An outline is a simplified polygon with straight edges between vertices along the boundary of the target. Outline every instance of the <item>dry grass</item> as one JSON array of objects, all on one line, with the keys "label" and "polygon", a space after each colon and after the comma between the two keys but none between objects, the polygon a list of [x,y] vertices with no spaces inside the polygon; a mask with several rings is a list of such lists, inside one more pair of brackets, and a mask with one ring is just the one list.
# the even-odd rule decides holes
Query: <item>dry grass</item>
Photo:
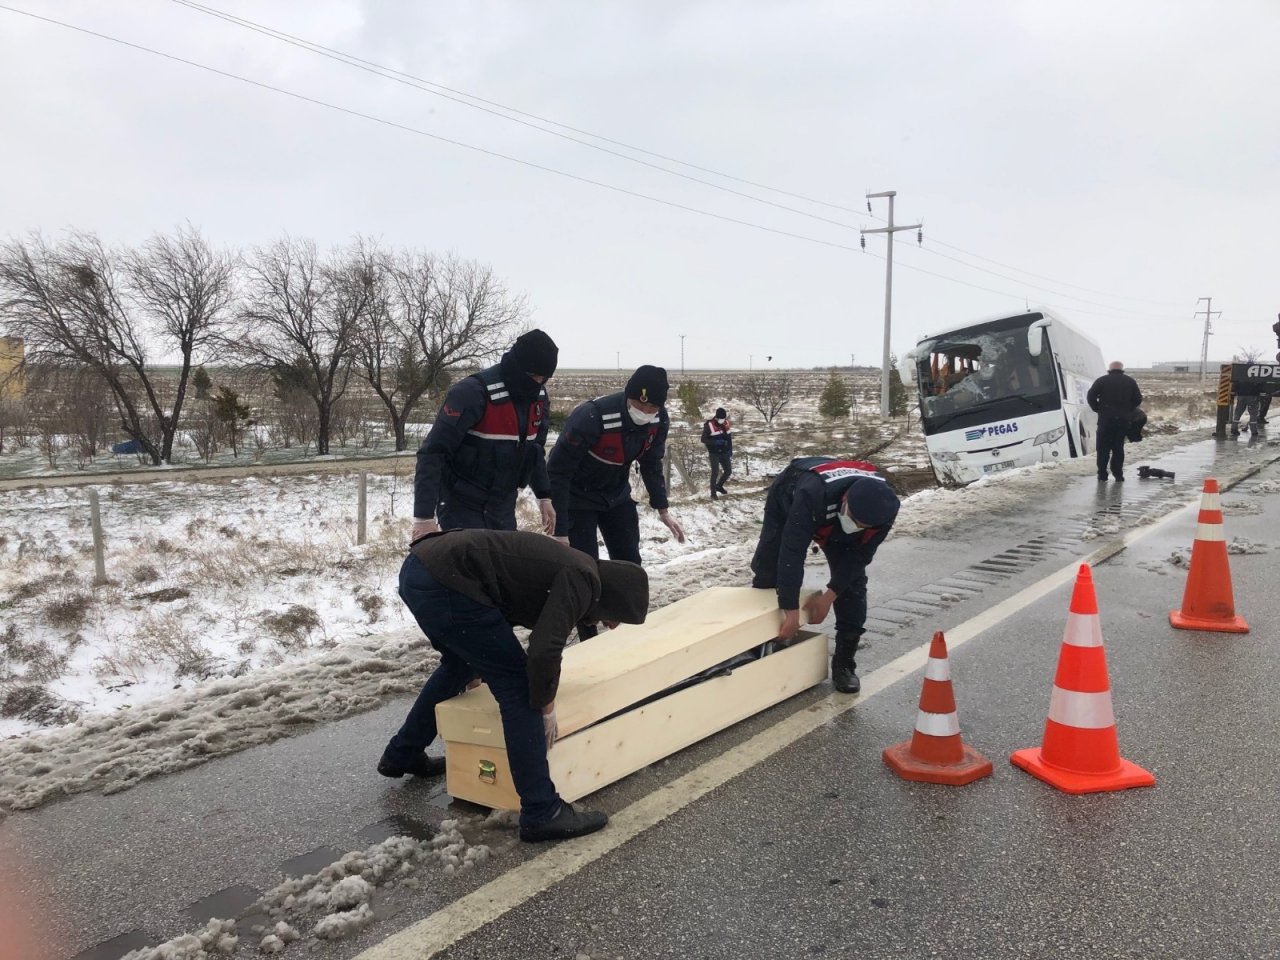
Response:
[{"label": "dry grass", "polygon": [[77,629],[83,625],[94,603],[94,597],[91,593],[73,592],[55,598],[44,606],[43,617],[45,622],[58,629]]},{"label": "dry grass", "polygon": [[306,647],[313,631],[322,629],[323,625],[315,609],[301,604],[293,604],[283,612],[262,614],[261,619],[264,628],[274,636],[279,644],[286,648]]}]

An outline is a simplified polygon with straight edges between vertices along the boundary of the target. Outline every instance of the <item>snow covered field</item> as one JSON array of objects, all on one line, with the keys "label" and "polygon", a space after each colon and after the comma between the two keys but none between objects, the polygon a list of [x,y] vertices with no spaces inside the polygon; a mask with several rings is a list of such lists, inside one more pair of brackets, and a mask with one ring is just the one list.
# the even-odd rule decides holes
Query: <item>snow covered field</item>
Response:
[{"label": "snow covered field", "polygon": [[[371,708],[387,697],[415,692],[435,658],[396,596],[396,575],[404,555],[412,501],[412,458],[402,458],[369,475],[369,542],[356,545],[356,476],[347,473],[107,484],[100,488],[108,583],[94,588],[87,490],[68,486],[0,492],[0,816],[66,792],[124,789],[141,779],[286,735],[304,726]],[[642,547],[658,607],[713,584],[744,583],[758,526],[766,475],[800,452],[863,452],[868,444],[882,446],[876,462],[911,468],[924,460],[919,436],[817,418],[811,392],[769,430],[735,404],[741,435],[732,497],[716,502],[676,486],[673,511],[685,525],[689,542],[676,545],[652,511],[642,510]],[[995,476],[961,490],[926,489],[907,499],[893,536],[925,535],[1030,495],[1051,496],[1054,489],[1094,469],[1086,459]],[[1195,414],[1199,385],[1185,382],[1149,411],[1157,424],[1205,426]],[[1142,454],[1151,455],[1180,441],[1174,432],[1144,440]],[[534,509],[521,501],[522,526],[534,528]],[[705,481],[704,461],[697,461],[696,483]]]}]

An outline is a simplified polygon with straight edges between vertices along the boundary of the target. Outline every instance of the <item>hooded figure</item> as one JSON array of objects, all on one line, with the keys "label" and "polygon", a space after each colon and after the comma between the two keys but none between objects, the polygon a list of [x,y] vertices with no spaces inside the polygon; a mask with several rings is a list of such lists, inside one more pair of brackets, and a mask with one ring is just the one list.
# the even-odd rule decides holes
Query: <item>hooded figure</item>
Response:
[{"label": "hooded figure", "polygon": [[771,485],[766,500],[762,530],[752,562],[753,587],[776,589],[779,607],[785,613],[779,637],[790,640],[800,629],[799,597],[803,581],[805,557],[811,542],[820,546],[828,562],[830,577],[825,592],[806,603],[809,624],[821,623],[834,605],[836,616],[836,648],[832,660],[832,683],[839,692],[857,693],[860,687],[855,658],[865,626],[867,603],[867,568],[895,521],[900,505],[899,498],[876,466],[868,462],[819,457],[794,459]]},{"label": "hooded figure", "polygon": [[444,528],[516,529],[515,502],[519,490],[528,485],[538,500],[544,532],[551,533],[555,526],[546,467],[545,450],[550,402],[544,384],[555,372],[558,361],[558,346],[544,331],[534,329],[519,336],[497,363],[451,386],[433,426],[419,449],[415,479],[413,538]]}]

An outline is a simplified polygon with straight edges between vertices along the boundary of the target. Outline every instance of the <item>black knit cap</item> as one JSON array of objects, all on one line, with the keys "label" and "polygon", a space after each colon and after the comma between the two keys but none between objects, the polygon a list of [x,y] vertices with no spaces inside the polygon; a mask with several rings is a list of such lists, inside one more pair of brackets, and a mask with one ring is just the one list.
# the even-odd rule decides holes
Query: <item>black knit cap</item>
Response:
[{"label": "black knit cap", "polygon": [[647,615],[649,599],[649,584],[647,575],[640,565],[625,561],[598,560],[597,564],[602,587],[600,598],[593,611],[600,619],[635,624],[643,623]]},{"label": "black knit cap", "polygon": [[558,362],[558,347],[549,335],[539,329],[532,329],[516,339],[509,352],[518,364],[522,372],[550,378],[554,373]]},{"label": "black knit cap", "polygon": [[661,405],[665,403],[669,387],[666,369],[650,365],[643,365],[634,372],[626,384],[625,397],[647,403]]},{"label": "black knit cap", "polygon": [[846,492],[845,497],[849,515],[854,519],[871,527],[878,528],[888,526],[894,522],[900,507],[900,500],[885,481],[872,477],[855,479]]},{"label": "black knit cap", "polygon": [[727,419],[727,413],[724,407],[718,407],[715,411],[714,418],[719,420],[720,419]]}]

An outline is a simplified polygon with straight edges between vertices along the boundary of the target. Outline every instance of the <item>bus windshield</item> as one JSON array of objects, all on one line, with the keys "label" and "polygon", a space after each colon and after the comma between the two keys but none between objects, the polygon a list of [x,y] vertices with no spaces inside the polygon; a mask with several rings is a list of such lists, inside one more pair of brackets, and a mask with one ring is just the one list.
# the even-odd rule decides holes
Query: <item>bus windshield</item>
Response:
[{"label": "bus windshield", "polygon": [[1051,352],[1046,349],[1037,357],[1031,356],[1027,344],[1027,328],[1040,317],[1039,313],[996,321],[949,333],[919,344],[915,350],[924,432],[927,436],[940,431],[1003,420],[1062,406]]}]

